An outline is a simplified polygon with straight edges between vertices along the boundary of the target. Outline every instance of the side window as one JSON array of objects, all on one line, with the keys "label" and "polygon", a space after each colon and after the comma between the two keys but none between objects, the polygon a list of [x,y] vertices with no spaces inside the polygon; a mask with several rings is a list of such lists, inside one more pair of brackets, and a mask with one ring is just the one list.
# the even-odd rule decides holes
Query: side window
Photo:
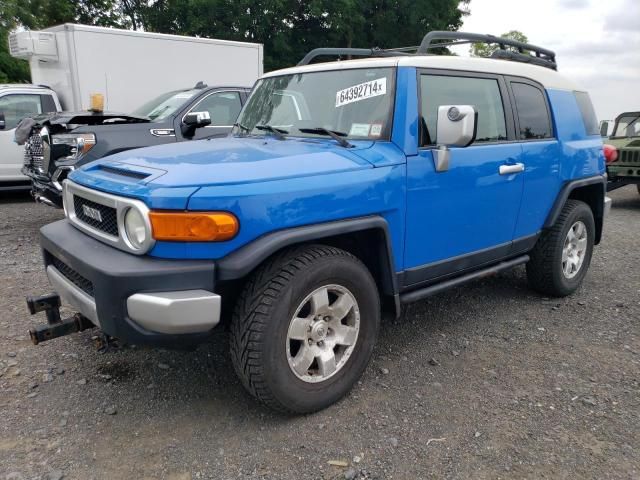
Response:
[{"label": "side window", "polygon": [[232,126],[235,122],[242,107],[239,92],[221,92],[211,94],[203,99],[197,105],[190,110],[193,112],[208,111],[211,118],[211,126]]},{"label": "side window", "polygon": [[6,123],[5,130],[9,130],[15,128],[20,121],[24,118],[42,113],[42,108],[40,95],[30,94],[11,94],[0,98],[0,111],[4,114]]},{"label": "side window", "polygon": [[498,82],[494,79],[449,76],[425,74],[421,76],[420,87],[423,135],[422,142],[423,146],[435,144],[437,129],[437,115],[438,107],[444,105],[471,105],[475,107],[478,113],[478,119],[476,143],[502,141],[507,140],[507,134],[504,110]]},{"label": "side window", "polygon": [[600,135],[599,126],[595,111],[589,96],[587,92],[574,92],[575,97],[583,119],[587,135]]},{"label": "side window", "polygon": [[528,84],[516,82],[512,82],[511,85],[514,96],[519,124],[519,138],[522,140],[552,138],[551,124],[543,92],[538,88]]},{"label": "side window", "polygon": [[43,113],[48,113],[57,111],[56,105],[54,101],[53,96],[45,94],[46,95],[41,95],[41,99],[42,109]]}]

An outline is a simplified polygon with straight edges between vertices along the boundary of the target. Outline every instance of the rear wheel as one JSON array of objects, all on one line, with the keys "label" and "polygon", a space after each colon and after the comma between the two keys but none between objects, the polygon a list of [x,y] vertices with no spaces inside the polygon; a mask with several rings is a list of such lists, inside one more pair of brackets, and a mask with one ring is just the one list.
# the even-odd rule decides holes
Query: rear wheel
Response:
[{"label": "rear wheel", "polygon": [[542,233],[530,255],[531,259],[527,264],[527,273],[529,282],[533,288],[541,293],[554,296],[565,296],[574,292],[581,284],[586,274],[590,264],[595,236],[595,224],[591,209],[583,202],[575,200],[568,200],[563,209],[558,219],[552,228]]},{"label": "rear wheel", "polygon": [[277,410],[298,413],[317,411],[335,402],[349,391],[367,366],[376,340],[380,319],[380,303],[376,284],[368,270],[357,258],[342,250],[320,245],[296,248],[274,258],[260,268],[247,283],[235,309],[231,332],[231,355],[235,369],[246,389],[260,401]]}]

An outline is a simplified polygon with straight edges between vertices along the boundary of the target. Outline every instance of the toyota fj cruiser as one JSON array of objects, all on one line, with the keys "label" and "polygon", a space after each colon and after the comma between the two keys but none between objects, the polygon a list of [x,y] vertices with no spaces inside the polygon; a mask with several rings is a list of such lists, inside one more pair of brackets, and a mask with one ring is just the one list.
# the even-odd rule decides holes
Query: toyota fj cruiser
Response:
[{"label": "toyota fj cruiser", "polygon": [[[27,300],[32,313],[46,311],[49,323],[30,331],[34,343],[93,326],[125,342],[177,347],[206,341],[217,324],[229,317],[232,364],[247,390],[263,403],[282,411],[309,412],[324,408],[345,395],[364,371],[374,348],[382,312],[399,315],[402,305],[517,265],[525,265],[530,285],[544,295],[565,296],[577,290],[586,275],[595,243],[600,242],[606,208],[603,146],[589,96],[555,71],[555,53],[535,46],[489,36],[447,32],[428,33],[417,52],[350,49],[322,49],[311,52],[297,67],[268,73],[257,82],[230,138],[164,145],[115,154],[74,171],[64,185],[65,219],[41,228],[41,241],[47,275],[56,294]],[[442,40],[498,43],[501,47],[492,59],[428,55],[429,48],[443,46]],[[311,62],[326,55],[370,57],[331,63]],[[59,314],[60,297],[79,314],[62,321]]]}]

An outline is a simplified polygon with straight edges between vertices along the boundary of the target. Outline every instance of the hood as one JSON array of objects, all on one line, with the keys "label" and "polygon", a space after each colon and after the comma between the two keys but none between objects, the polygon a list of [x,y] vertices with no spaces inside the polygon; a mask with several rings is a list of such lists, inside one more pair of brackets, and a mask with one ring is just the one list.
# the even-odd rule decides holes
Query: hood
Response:
[{"label": "hood", "polygon": [[355,152],[371,146],[372,142],[356,142],[356,148],[347,149],[339,146],[331,140],[324,140],[292,138],[281,140],[268,137],[227,137],[227,138],[168,144],[122,152],[91,163],[74,172],[72,178],[82,183],[90,183],[96,186],[101,179],[107,182],[132,182],[150,187],[195,187],[260,182],[295,177],[344,172],[374,167]]},{"label": "hood", "polygon": [[116,112],[100,112],[82,111],[80,112],[56,112],[38,115],[32,118],[39,124],[44,125],[100,125],[130,123],[150,123],[149,118]]}]

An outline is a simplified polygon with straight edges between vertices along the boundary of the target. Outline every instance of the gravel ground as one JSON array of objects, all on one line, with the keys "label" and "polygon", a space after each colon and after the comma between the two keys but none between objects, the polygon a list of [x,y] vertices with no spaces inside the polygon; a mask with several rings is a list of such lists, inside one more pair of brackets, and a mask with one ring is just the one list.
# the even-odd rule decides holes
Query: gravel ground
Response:
[{"label": "gravel ground", "polygon": [[612,193],[615,202],[583,288],[567,299],[545,299],[528,290],[523,267],[411,305],[399,321],[385,322],[372,363],[350,396],[321,413],[291,418],[272,413],[249,398],[234,375],[227,354],[227,333],[218,331],[213,343],[188,352],[126,348],[99,354],[89,331],[36,346],[30,345],[26,329],[45,319],[28,316],[23,296],[49,292],[37,243],[37,228],[62,216],[60,212],[15,195],[0,197],[0,267],[2,272],[0,326],[0,479],[297,479],[375,478],[380,479],[452,478],[640,478],[640,197],[633,186]]}]

